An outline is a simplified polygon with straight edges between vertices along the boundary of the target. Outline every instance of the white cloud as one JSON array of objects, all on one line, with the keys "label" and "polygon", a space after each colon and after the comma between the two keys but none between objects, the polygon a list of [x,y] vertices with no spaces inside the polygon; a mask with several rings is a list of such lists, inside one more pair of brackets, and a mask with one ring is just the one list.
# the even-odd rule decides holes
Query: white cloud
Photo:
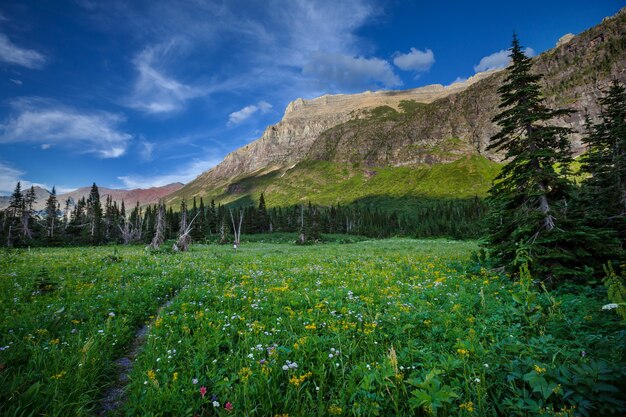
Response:
[{"label": "white cloud", "polygon": [[52,145],[47,143],[45,143],[41,145],[41,149],[43,150],[47,150],[47,149],[51,148]]},{"label": "white cloud", "polygon": [[118,129],[118,125],[124,121],[123,116],[107,112],[96,112],[88,113],[64,106],[52,101],[41,99],[20,99],[12,103],[14,114],[7,119],[0,127],[0,143],[36,143],[73,148],[82,153],[90,153],[102,158],[115,158],[124,154],[132,136]]},{"label": "white cloud", "polygon": [[468,78],[464,77],[457,76],[457,77],[450,85],[458,83],[462,83],[468,80]]},{"label": "white cloud", "polygon": [[221,162],[221,158],[210,158],[205,160],[196,159],[185,165],[178,167],[174,172],[166,174],[161,174],[152,176],[146,175],[137,175],[133,174],[117,177],[122,183],[124,188],[128,189],[158,187],[177,182],[188,183],[204,172]]},{"label": "white cloud", "polygon": [[273,106],[265,101],[261,101],[255,105],[250,105],[245,107],[238,111],[234,112],[229,115],[228,126],[232,126],[240,123],[251,117],[253,115],[258,112],[264,114],[270,111]]},{"label": "white cloud", "polygon": [[[130,2],[119,0],[100,2],[81,0],[95,24],[104,30],[117,33],[125,32],[137,42],[154,46],[144,49],[134,60],[139,75],[127,104],[144,112],[165,114],[183,109],[188,100],[218,92],[238,93],[251,88],[268,90],[276,100],[289,101],[295,96],[310,97],[321,92],[333,93],[342,92],[341,85],[336,83],[336,74],[330,73],[335,78],[327,80],[302,76],[306,65],[308,74],[313,66],[312,54],[316,53],[345,55],[349,57],[370,56],[374,53],[374,46],[357,35],[356,31],[382,12],[382,8],[373,0],[315,0],[280,0],[260,3],[234,0],[225,2],[219,0],[187,1],[182,8],[179,3],[165,0],[155,0],[148,2]],[[365,87],[399,85],[392,70],[388,68],[382,82],[362,83]],[[178,48],[165,48],[173,39],[185,45],[185,57],[173,56]],[[236,79],[229,79],[234,72]],[[189,70],[192,61],[193,69]]]},{"label": "white cloud", "polygon": [[322,86],[331,89],[353,91],[373,87],[393,87],[402,85],[400,78],[396,75],[388,62],[378,58],[353,57],[348,55],[334,53],[316,52],[311,55],[311,60],[304,66],[302,71],[304,76],[314,79]]},{"label": "white cloud", "polygon": [[145,162],[150,161],[152,160],[152,156],[154,147],[154,143],[152,143],[142,139],[140,143],[139,144],[140,150],[139,148],[139,153],[141,160]]},{"label": "white cloud", "polygon": [[432,50],[428,49],[422,51],[412,47],[408,53],[404,54],[397,52],[394,55],[393,63],[402,70],[407,71],[424,72],[430,69],[433,64],[434,64],[435,60]]},{"label": "white cloud", "polygon": [[46,59],[44,55],[34,50],[21,48],[10,41],[10,39],[4,34],[0,33],[0,61],[12,64],[23,66],[32,69],[40,69],[45,65]]},{"label": "white cloud", "polygon": [[9,195],[13,192],[18,181],[21,183],[21,189],[23,190],[31,187],[32,186],[38,186],[50,190],[51,188],[47,184],[35,183],[24,179],[25,172],[15,168],[4,162],[0,161],[0,195]]},{"label": "white cloud", "polygon": [[10,81],[19,86],[20,86],[24,83],[20,80],[16,79],[10,79]]},{"label": "white cloud", "polygon": [[164,74],[163,70],[158,67],[164,65],[178,42],[171,42],[154,47],[146,48],[136,56],[133,62],[139,74],[133,89],[133,93],[128,101],[129,106],[143,111],[147,113],[166,113],[178,111],[184,108],[186,101],[208,94],[202,88],[186,85]]},{"label": "white cloud", "polygon": [[9,194],[13,192],[18,181],[21,181],[21,176],[25,173],[12,167],[5,164],[0,161],[0,194]]},{"label": "white cloud", "polygon": [[[510,59],[509,55],[510,51],[509,50],[500,50],[482,58],[478,64],[473,67],[475,72],[480,72],[487,71],[504,68],[509,65]],[[535,56],[535,52],[532,48],[528,47],[524,50],[525,55],[529,57]]]},{"label": "white cloud", "polygon": [[273,107],[271,104],[265,101],[260,101],[257,105],[257,106],[261,112],[262,113],[266,113],[270,111]]}]

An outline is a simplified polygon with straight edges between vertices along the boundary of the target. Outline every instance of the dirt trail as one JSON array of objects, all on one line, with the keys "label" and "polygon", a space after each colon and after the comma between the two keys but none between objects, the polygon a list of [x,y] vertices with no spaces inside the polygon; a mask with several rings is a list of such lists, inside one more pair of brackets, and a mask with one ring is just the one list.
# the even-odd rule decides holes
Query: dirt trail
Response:
[{"label": "dirt trail", "polygon": [[132,371],[136,357],[140,354],[146,341],[150,329],[161,312],[172,304],[176,297],[175,293],[164,303],[158,309],[153,320],[145,324],[136,331],[133,341],[124,355],[116,360],[115,363],[117,370],[117,379],[115,383],[105,391],[99,403],[99,409],[97,415],[101,417],[110,416],[123,405],[125,398],[125,389],[129,381],[129,377]]}]

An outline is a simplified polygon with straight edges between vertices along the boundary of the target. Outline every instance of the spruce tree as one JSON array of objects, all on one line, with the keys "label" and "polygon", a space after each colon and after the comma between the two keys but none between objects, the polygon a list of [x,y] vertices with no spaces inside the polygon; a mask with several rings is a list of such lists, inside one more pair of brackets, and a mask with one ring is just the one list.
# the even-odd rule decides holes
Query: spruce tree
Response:
[{"label": "spruce tree", "polygon": [[58,218],[58,204],[56,196],[56,190],[53,185],[52,191],[46,202],[46,218],[47,236],[49,239],[53,239],[55,233],[56,225]]},{"label": "spruce tree", "polygon": [[[588,120],[587,127],[587,135],[583,138],[583,142],[588,148],[581,158],[581,170],[587,177],[581,185],[581,204],[586,224],[600,232],[604,231],[610,233],[619,240],[620,250],[623,251],[626,239],[626,88],[615,80],[606,92],[604,97],[600,98],[601,110],[599,123],[593,124]],[[598,254],[598,258],[604,258],[611,252],[607,246],[602,252]],[[605,243],[611,243],[606,238]]]},{"label": "spruce tree", "polygon": [[94,182],[93,184],[89,196],[86,202],[87,210],[87,215],[89,223],[89,236],[92,244],[98,244],[102,243],[103,225],[103,212],[100,200],[100,196],[98,188]]},{"label": "spruce tree", "polygon": [[6,209],[4,225],[7,246],[13,246],[17,241],[18,231],[24,205],[24,196],[21,190],[21,183],[18,181],[14,190],[10,197],[8,208]]},{"label": "spruce tree", "polygon": [[517,38],[514,34],[510,54],[511,62],[504,83],[498,90],[501,98],[501,112],[493,120],[501,130],[491,138],[488,149],[503,153],[507,162],[489,190],[490,217],[485,241],[494,262],[509,272],[517,271],[516,261],[529,261],[531,269],[538,278],[550,282],[571,277],[582,271],[576,269],[576,237],[568,232],[567,206],[572,190],[572,185],[567,176],[572,158],[568,136],[571,132],[569,128],[554,126],[553,119],[570,114],[570,110],[552,110],[545,105],[539,85],[542,76],[531,72],[532,62],[524,53]]},{"label": "spruce tree", "polygon": [[262,192],[259,200],[259,204],[256,218],[258,223],[257,226],[257,231],[261,233],[267,232],[269,229],[269,217],[267,211],[265,199]]}]

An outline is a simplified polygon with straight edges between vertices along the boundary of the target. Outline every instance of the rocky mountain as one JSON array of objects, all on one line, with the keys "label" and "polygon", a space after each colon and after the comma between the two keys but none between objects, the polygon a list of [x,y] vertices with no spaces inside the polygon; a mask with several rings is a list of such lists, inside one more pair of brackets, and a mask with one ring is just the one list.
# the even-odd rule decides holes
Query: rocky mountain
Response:
[{"label": "rocky mountain", "polygon": [[[138,201],[141,206],[157,203],[159,199],[163,198],[182,188],[183,183],[173,183],[159,187],[153,187],[145,189],[134,189],[128,190],[116,189],[112,189],[104,187],[98,187],[101,200],[103,204],[109,194],[119,205],[124,200],[126,207],[133,207]],[[87,186],[70,192],[57,195],[57,200],[63,207],[66,200],[70,199],[72,207],[74,202],[83,197],[88,198],[91,190],[91,186]],[[35,206],[35,210],[43,210],[51,192],[41,187],[35,186],[37,200]],[[10,197],[0,197],[0,211],[8,206]]]},{"label": "rocky mountain", "polygon": [[[170,196],[166,201],[175,205],[179,199],[203,196],[224,202],[253,199],[264,191],[270,205],[292,204],[310,199],[322,203],[354,201],[373,194],[387,195],[391,189],[398,195],[440,195],[459,196],[485,193],[502,157],[486,150],[489,138],[498,130],[491,120],[498,112],[499,98],[497,90],[506,75],[505,70],[478,74],[467,81],[446,86],[436,85],[411,90],[368,92],[351,95],[327,95],[311,100],[298,99],[288,105],[282,120],[275,125],[268,127],[261,138],[229,154],[222,162]],[[574,114],[558,122],[577,131],[571,138],[573,151],[578,154],[584,150],[580,140],[586,115],[595,117],[599,111],[597,99],[614,78],[626,83],[626,8],[614,16],[604,19],[599,25],[575,36],[570,34],[562,37],[554,48],[534,58],[534,71],[543,74],[543,91],[549,105],[576,110]],[[467,184],[466,178],[475,178],[472,184]],[[442,181],[431,178],[436,172]],[[449,170],[437,166],[445,163]]]},{"label": "rocky mountain", "polygon": [[[183,187],[183,183],[172,183],[159,187],[153,187],[145,189],[140,188],[128,190],[116,189],[112,189],[104,187],[98,187],[101,201],[104,202],[109,195],[110,197],[119,204],[124,200],[126,207],[132,207],[138,202],[140,206],[157,203],[159,199],[164,198]],[[76,190],[58,196],[59,201],[64,201],[68,199],[76,201],[83,197],[88,198],[91,190],[91,186],[86,187],[82,187]]]},{"label": "rocky mountain", "polygon": [[[48,198],[51,192],[40,186],[34,186],[36,199],[36,209],[39,210],[45,208],[45,202]],[[4,209],[9,206],[10,196],[0,196],[0,210]],[[28,190],[22,190],[24,194]]]}]

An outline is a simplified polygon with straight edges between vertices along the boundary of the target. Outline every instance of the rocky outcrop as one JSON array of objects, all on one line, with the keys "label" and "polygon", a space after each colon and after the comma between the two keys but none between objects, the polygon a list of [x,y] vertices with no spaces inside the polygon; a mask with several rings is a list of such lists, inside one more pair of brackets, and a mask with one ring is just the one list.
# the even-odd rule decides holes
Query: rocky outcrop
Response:
[{"label": "rocky outcrop", "polygon": [[[506,75],[505,70],[476,75],[465,82],[448,86],[434,85],[406,91],[382,91],[348,95],[327,95],[311,100],[297,99],[287,106],[283,119],[275,125],[268,127],[261,138],[227,155],[223,162],[203,174],[179,191],[173,194],[174,198],[206,195],[218,188],[226,193],[229,185],[248,177],[263,177],[276,170],[288,170],[303,159],[364,164],[368,166],[397,166],[451,161],[467,154],[479,154],[497,162],[503,157],[487,150],[489,139],[497,130],[491,119],[499,112],[500,101],[497,90]],[[572,148],[576,154],[584,151],[580,140],[586,116],[594,117],[599,113],[598,98],[614,78],[626,83],[626,8],[613,17],[605,18],[601,24],[578,35],[561,37],[555,48],[534,58],[534,71],[543,74],[543,89],[548,106],[573,109],[576,113],[557,122],[573,129]],[[408,113],[398,112],[402,100],[413,100],[415,104]]]},{"label": "rocky outcrop", "polygon": [[491,76],[493,71],[478,74],[463,82],[455,83],[449,86],[434,85],[403,91],[387,91],[367,92],[350,95],[326,95],[310,100],[296,99],[287,106],[283,119],[275,125],[268,127],[261,138],[227,155],[223,161],[211,170],[201,175],[198,180],[213,183],[266,169],[281,167],[300,161],[306,156],[312,143],[318,138],[321,133],[333,127],[350,120],[365,117],[367,111],[382,106],[388,106],[397,109],[402,100],[413,100],[419,103],[430,103],[440,98],[459,93],[478,81]]},{"label": "rocky outcrop", "polygon": [[[500,112],[499,106],[500,100],[497,90],[504,80],[506,72],[498,72],[474,83],[463,91],[440,98],[430,103],[420,106],[410,115],[396,115],[390,114],[386,117],[352,121],[338,125],[319,136],[311,146],[306,158],[339,162],[362,163],[371,166],[397,166],[426,163],[430,164],[455,160],[464,154],[480,154],[494,161],[501,161],[503,156],[487,150],[489,139],[499,130],[492,122],[493,117]],[[557,47],[535,58],[533,70],[545,76],[541,81],[548,106],[574,110],[573,114],[554,123],[572,128],[574,132],[570,137],[574,154],[580,154],[584,150],[581,140],[586,116],[595,117],[600,111],[598,99],[614,78],[626,83],[626,13],[622,13],[604,20],[602,24],[568,40],[560,41]]]}]

